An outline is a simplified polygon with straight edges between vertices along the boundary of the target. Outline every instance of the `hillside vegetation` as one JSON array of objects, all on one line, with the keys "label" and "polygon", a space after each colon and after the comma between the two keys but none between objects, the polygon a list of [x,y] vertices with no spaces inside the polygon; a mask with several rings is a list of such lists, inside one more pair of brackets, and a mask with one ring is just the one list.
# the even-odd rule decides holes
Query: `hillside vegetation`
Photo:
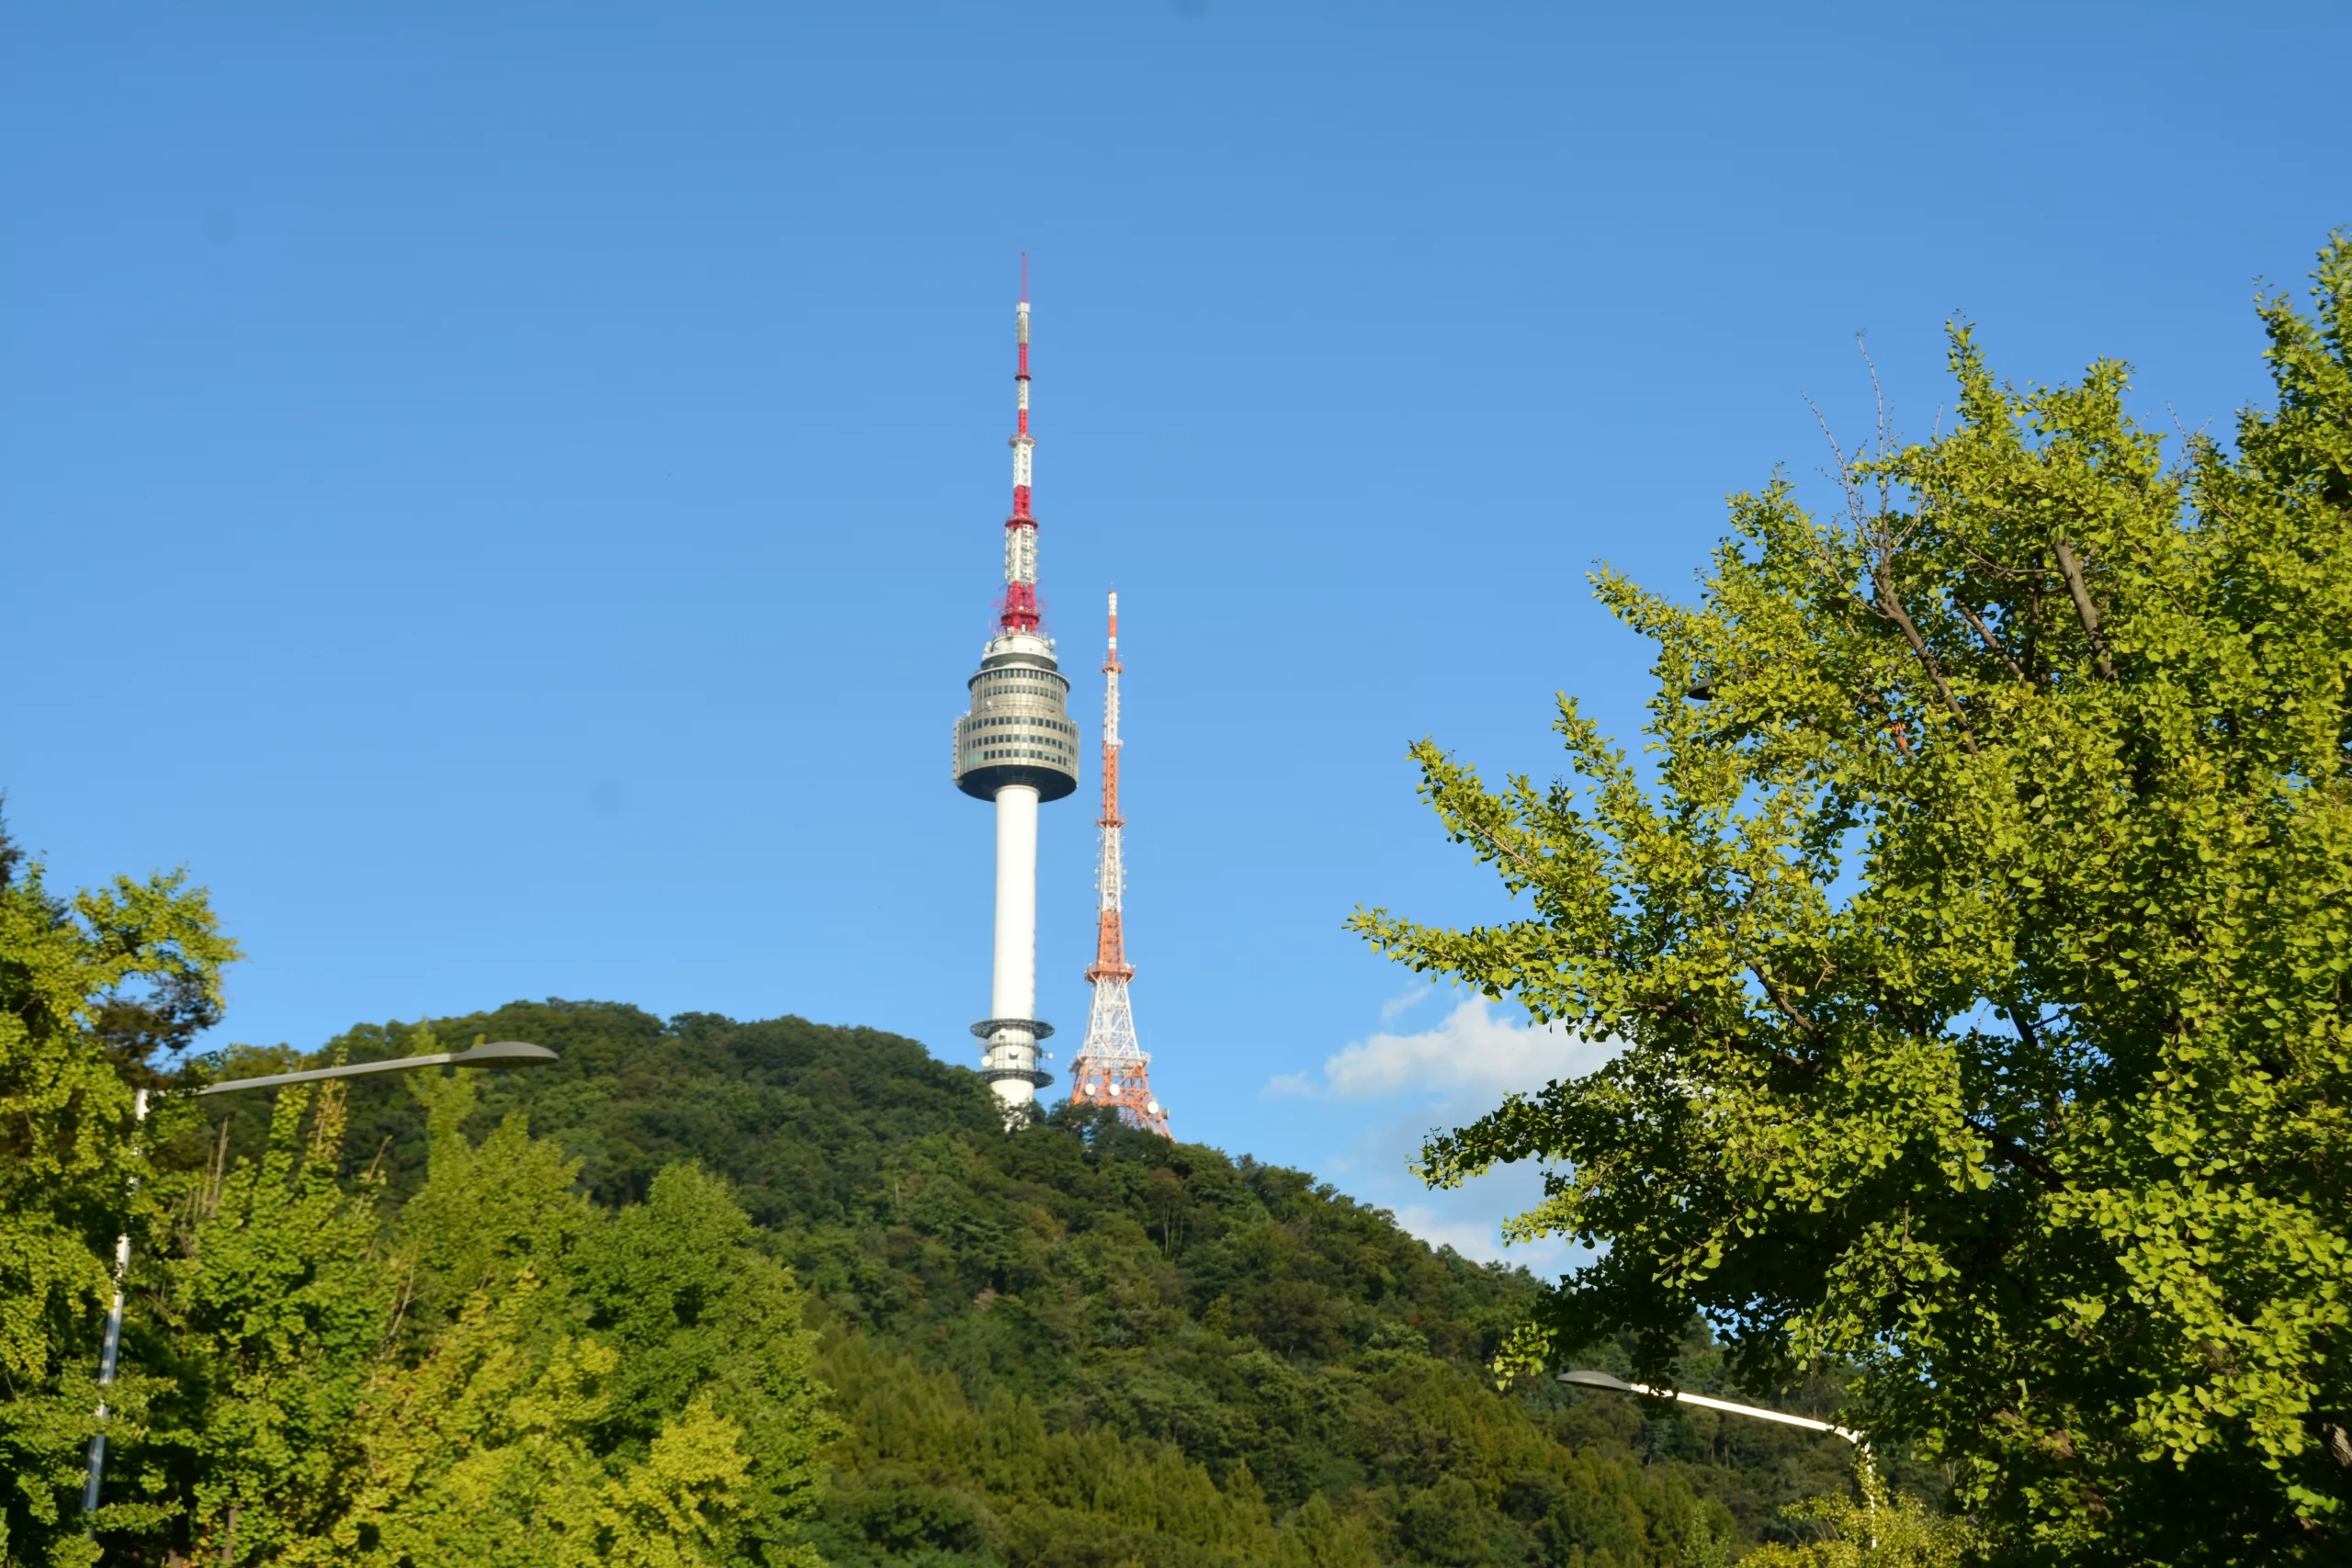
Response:
[{"label": "hillside vegetation", "polygon": [[[807,1538],[833,1563],[926,1565],[1519,1563],[1696,1565],[1734,1561],[1747,1542],[1787,1537],[1781,1504],[1846,1485],[1838,1444],[1699,1412],[1650,1422],[1631,1401],[1574,1394],[1544,1383],[1498,1393],[1485,1366],[1537,1286],[1525,1273],[1433,1249],[1309,1175],[1061,1112],[1008,1136],[977,1074],[935,1061],[915,1042],[871,1031],[687,1014],[666,1022],[626,1005],[548,1002],[434,1022],[442,1042],[525,1038],[560,1051],[560,1066],[481,1078],[468,1132],[481,1140],[515,1114],[577,1164],[577,1183],[601,1210],[649,1202],[664,1170],[688,1164],[724,1179],[755,1227],[756,1247],[793,1269],[821,1338],[816,1364],[844,1429],[828,1451],[831,1485]],[[359,1079],[350,1092],[352,1161],[375,1160],[391,1204],[425,1180],[425,1104],[402,1085]],[[366,1026],[329,1047],[362,1059],[416,1050],[422,1026]],[[236,1147],[259,1141],[266,1104],[214,1101]],[[1713,1354],[1694,1341],[1687,1385],[1705,1386]],[[238,1052],[224,1066],[253,1071],[275,1054]]]}]

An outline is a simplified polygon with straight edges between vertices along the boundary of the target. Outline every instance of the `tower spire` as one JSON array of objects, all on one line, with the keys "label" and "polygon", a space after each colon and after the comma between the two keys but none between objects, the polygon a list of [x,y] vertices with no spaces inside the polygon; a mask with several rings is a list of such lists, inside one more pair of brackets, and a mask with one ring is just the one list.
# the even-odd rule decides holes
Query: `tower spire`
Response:
[{"label": "tower spire", "polygon": [[1013,453],[1013,511],[1006,523],[1005,570],[1006,588],[999,621],[1001,632],[1036,632],[1041,624],[1037,598],[1037,524],[1031,512],[1032,455],[1034,441],[1029,427],[1031,374],[1029,365],[1030,319],[1027,257],[1024,251],[1022,260],[1022,285],[1016,317],[1017,365],[1017,425],[1011,441]]},{"label": "tower spire", "polygon": [[1119,800],[1120,712],[1119,681],[1123,669],[1117,645],[1117,594],[1109,594],[1109,639],[1103,670],[1105,681],[1100,855],[1098,873],[1098,945],[1095,962],[1085,973],[1094,990],[1086,1038],[1071,1066],[1071,1100],[1074,1104],[1115,1106],[1125,1124],[1169,1135],[1167,1114],[1151,1089],[1148,1076],[1149,1056],[1138,1048],[1128,988],[1135,971],[1125,959],[1123,927],[1124,879],[1123,836],[1125,822]]}]

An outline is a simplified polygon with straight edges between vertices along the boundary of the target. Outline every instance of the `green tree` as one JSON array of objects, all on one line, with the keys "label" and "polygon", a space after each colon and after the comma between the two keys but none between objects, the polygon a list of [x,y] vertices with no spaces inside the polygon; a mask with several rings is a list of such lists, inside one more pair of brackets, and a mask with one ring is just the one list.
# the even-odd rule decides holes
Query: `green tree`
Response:
[{"label": "green tree", "polygon": [[[335,1509],[348,1429],[379,1370],[388,1333],[401,1308],[400,1278],[380,1252],[376,1180],[347,1195],[339,1179],[345,1107],[340,1082],[288,1088],[276,1094],[268,1142],[259,1160],[216,1166],[187,1190],[173,1235],[141,1267],[143,1284],[126,1323],[125,1360],[152,1372],[160,1384],[147,1428],[109,1457],[110,1487],[149,1500],[178,1522],[171,1539],[200,1545],[210,1561],[259,1561],[315,1530]],[[115,1539],[118,1554],[135,1550],[133,1539]]]},{"label": "green tree", "polygon": [[750,1221],[723,1182],[689,1164],[667,1167],[655,1179],[645,1202],[618,1211],[589,1233],[570,1265],[590,1331],[621,1355],[597,1432],[605,1450],[634,1460],[658,1456],[678,1414],[701,1401],[707,1418],[726,1421],[738,1438],[744,1467],[733,1484],[733,1506],[741,1518],[724,1561],[776,1564],[815,1560],[798,1542],[798,1524],[818,1500],[820,1451],[840,1427],[822,1405],[823,1388],[811,1374],[817,1337],[802,1328],[802,1297],[787,1269],[761,1251]]},{"label": "green tree", "polygon": [[2126,414],[2124,367],[2102,361],[2076,386],[2016,391],[1992,376],[1969,330],[1952,336],[1960,420],[1950,434],[1841,459],[1843,513],[1816,520],[1783,482],[1741,498],[1695,607],[1599,573],[1601,601],[1657,646],[1649,769],[1638,768],[1564,697],[1558,724],[1576,778],[1544,789],[1519,776],[1497,788],[1424,741],[1424,789],[1449,831],[1529,902],[1527,917],[1458,932],[1360,910],[1353,926],[1391,955],[1625,1044],[1604,1070],[1525,1094],[1426,1149],[1424,1175],[1443,1185],[1504,1160],[1551,1161],[1544,1203],[1513,1222],[1520,1235],[1559,1233],[1607,1249],[1550,1299],[1528,1351],[1629,1331],[1657,1378],[1694,1312],[1720,1325],[1750,1387],[1825,1358],[1855,1365],[1854,1419],[1957,1462],[1962,1495],[2023,1558],[2183,1563],[2341,1560],[2352,1504],[2352,782],[2346,774],[2352,601],[2352,243],[2337,235],[2321,254],[2314,320],[2280,297],[2259,301],[2278,405],[2240,416],[2234,449],[2192,437],[2172,465]]},{"label": "green tree", "polygon": [[[375,1378],[334,1458],[348,1486],[333,1515],[261,1560],[284,1564],[360,1564],[371,1568],[463,1562],[494,1568],[676,1567],[729,1562],[743,1513],[748,1466],[738,1425],[716,1414],[710,1395],[699,1394],[660,1427],[641,1460],[613,1461],[598,1455],[593,1442],[619,1355],[597,1341],[563,1335],[535,1348],[539,1284],[527,1267],[497,1293],[476,1294],[421,1362]],[[799,1552],[781,1560],[814,1563]]]},{"label": "green tree", "polygon": [[[277,1494],[266,1526],[254,1496],[240,1528],[215,1504],[196,1512],[224,1547],[237,1527],[254,1561],[282,1562],[683,1565],[813,1565],[796,1531],[818,1498],[818,1450],[834,1432],[810,1371],[815,1337],[800,1326],[801,1298],[788,1273],[753,1247],[748,1220],[720,1183],[685,1166],[662,1170],[646,1204],[599,1213],[572,1190],[579,1166],[511,1114],[477,1145],[462,1130],[477,1095],[470,1077],[456,1075],[406,1085],[427,1110],[428,1179],[402,1208],[389,1249],[377,1249],[365,1344],[341,1355],[318,1334],[286,1330],[273,1343],[303,1345],[316,1365],[300,1387],[310,1392],[349,1382],[334,1427],[288,1450],[317,1457]],[[254,1179],[264,1190],[284,1186],[286,1168],[265,1157]],[[340,1119],[311,1135],[316,1147],[340,1135]],[[324,1237],[334,1227],[322,1214],[307,1228]],[[367,1186],[347,1208],[365,1218]],[[258,1347],[240,1365],[267,1364]]]},{"label": "green tree", "polygon": [[[129,1235],[139,1250],[159,1241],[176,1188],[159,1179],[147,1151],[191,1119],[184,1108],[165,1105],[140,1138],[132,1112],[135,1090],[158,1083],[153,1057],[218,1014],[220,972],[237,950],[220,931],[204,892],[175,873],[61,897],[48,892],[39,861],[26,861],[0,826],[0,1562],[78,1563],[96,1560],[78,1512],[86,1446],[96,1426],[96,1377],[117,1235]],[[108,1393],[115,1435],[136,1436],[155,1383],[133,1369]],[[109,1499],[97,1522],[107,1527],[151,1528],[159,1517],[152,1505]]]},{"label": "green tree", "polygon": [[1867,1461],[1858,1466],[1859,1499],[1823,1496],[1789,1507],[1791,1516],[1814,1523],[1826,1532],[1825,1539],[1802,1546],[1767,1545],[1741,1558],[1742,1568],[1959,1568],[1970,1559],[1976,1543],[1975,1533],[1965,1519],[1934,1514],[1916,1500],[1894,1494]]}]

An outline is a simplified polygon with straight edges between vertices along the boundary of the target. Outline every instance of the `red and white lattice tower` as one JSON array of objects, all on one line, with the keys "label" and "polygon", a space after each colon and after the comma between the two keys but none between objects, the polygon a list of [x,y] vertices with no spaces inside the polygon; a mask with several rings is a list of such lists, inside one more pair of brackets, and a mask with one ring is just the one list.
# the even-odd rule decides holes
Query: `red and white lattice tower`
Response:
[{"label": "red and white lattice tower", "polygon": [[1123,818],[1119,802],[1120,710],[1116,592],[1109,596],[1109,639],[1105,665],[1105,703],[1102,739],[1102,798],[1098,878],[1098,953],[1085,975],[1093,987],[1087,1036],[1071,1066],[1070,1101],[1075,1105],[1114,1106],[1125,1124],[1170,1135],[1165,1110],[1152,1092],[1148,1076],[1149,1055],[1140,1050],[1134,1025],[1129,989],[1134,972],[1125,954],[1123,922],[1124,879]]},{"label": "red and white lattice tower", "polygon": [[1037,806],[1075,793],[1079,780],[1079,730],[1066,715],[1069,682],[1058,672],[1052,640],[1042,634],[1037,589],[1037,523],[1031,512],[1030,312],[1024,256],[1022,297],[1017,310],[1017,426],[1013,437],[1013,505],[1004,526],[1005,587],[995,634],[984,647],[982,664],[967,682],[971,706],[956,726],[953,781],[963,793],[994,802],[996,839],[993,972],[989,1017],[971,1027],[983,1044],[982,1076],[1003,1103],[1009,1123],[1018,1120],[1052,1077],[1039,1068],[1040,1043],[1053,1030],[1035,1016]]}]

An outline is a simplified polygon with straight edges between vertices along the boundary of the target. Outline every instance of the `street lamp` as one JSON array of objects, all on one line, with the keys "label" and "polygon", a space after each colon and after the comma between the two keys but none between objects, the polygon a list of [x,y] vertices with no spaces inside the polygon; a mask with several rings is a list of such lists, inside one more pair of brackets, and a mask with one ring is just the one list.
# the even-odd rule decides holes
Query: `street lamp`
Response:
[{"label": "street lamp", "polygon": [[463,1067],[511,1067],[557,1060],[558,1053],[536,1044],[512,1041],[485,1043],[462,1052],[430,1054],[210,1083],[195,1091],[198,1097],[319,1080],[446,1066]]},{"label": "street lamp", "polygon": [[[509,1041],[482,1043],[462,1052],[431,1054],[215,1082],[195,1090],[196,1098],[320,1080],[440,1066],[495,1068],[520,1066],[558,1059],[557,1052],[531,1043]],[[126,1233],[117,1237],[112,1297],[103,1340],[98,1382],[100,1400],[96,1413],[100,1427],[90,1441],[84,1502],[85,1517],[93,1516],[97,1508],[107,1440],[103,1424],[107,1415],[104,1393],[114,1381],[124,1304],[124,1287],[130,1258],[130,1238]],[[142,1124],[150,1103],[150,1089],[141,1087],[134,1094],[134,1128]]]},{"label": "street lamp", "polygon": [[1578,1370],[1560,1374],[1557,1381],[1566,1383],[1678,1401],[1707,1408],[1742,1415],[1813,1430],[1834,1433],[1849,1441],[1863,1453],[1868,1453],[1868,1441],[1860,1432],[1833,1424],[1774,1410],[1729,1402],[1677,1390],[1661,1389],[1644,1384],[1628,1382],[1597,1371]]},{"label": "street lamp", "polygon": [[1868,1438],[1855,1430],[1831,1423],[1766,1408],[1734,1403],[1685,1392],[1625,1382],[1609,1374],[1593,1370],[1575,1370],[1558,1375],[1557,1381],[1568,1384],[1672,1400],[1702,1407],[1837,1435],[1853,1446],[1865,1478],[1864,1499],[1871,1517],[1871,1548],[1876,1549],[1876,1481]]}]

